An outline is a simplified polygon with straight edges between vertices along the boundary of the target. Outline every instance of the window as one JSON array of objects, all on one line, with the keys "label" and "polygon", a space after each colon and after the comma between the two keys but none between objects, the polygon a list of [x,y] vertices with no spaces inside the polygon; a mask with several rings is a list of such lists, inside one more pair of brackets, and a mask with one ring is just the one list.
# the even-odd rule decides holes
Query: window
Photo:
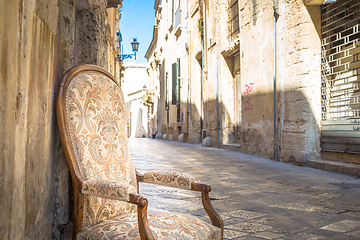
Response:
[{"label": "window", "polygon": [[172,64],[172,105],[176,105],[178,102],[178,63],[176,62]]},{"label": "window", "polygon": [[174,24],[175,9],[175,0],[172,0],[172,24]]},{"label": "window", "polygon": [[231,41],[233,41],[237,36],[239,32],[239,15],[238,0],[228,0],[228,10],[227,8],[229,18],[228,23],[228,34],[229,32],[228,39]]},{"label": "window", "polygon": [[180,2],[179,0],[177,7],[174,9],[176,9],[174,17],[175,19],[174,21],[175,29],[178,27],[181,22],[181,13]]},{"label": "window", "polygon": [[168,72],[166,72],[165,77],[165,109],[169,109],[169,98],[168,83]]},{"label": "window", "polygon": [[[169,108],[169,98],[168,81],[168,72],[166,72],[165,77],[165,105],[167,120],[167,124],[169,124],[170,113]],[[166,131],[167,130],[163,131],[166,132]]]},{"label": "window", "polygon": [[180,123],[180,116],[181,115],[180,106],[180,79],[181,81],[180,76],[180,58],[178,58],[177,61],[177,90],[176,88],[177,92],[177,123]]}]

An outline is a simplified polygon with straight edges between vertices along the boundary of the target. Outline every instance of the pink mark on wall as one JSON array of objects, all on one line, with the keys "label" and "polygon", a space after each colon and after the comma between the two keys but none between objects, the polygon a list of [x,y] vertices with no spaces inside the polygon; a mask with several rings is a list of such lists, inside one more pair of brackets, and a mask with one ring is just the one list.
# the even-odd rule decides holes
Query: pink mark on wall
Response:
[{"label": "pink mark on wall", "polygon": [[251,92],[253,87],[254,83],[248,83],[250,84],[245,84],[244,88],[245,88],[244,94],[247,95]]},{"label": "pink mark on wall", "polygon": [[[244,88],[245,88],[244,94],[247,96],[248,96],[248,94],[252,91],[254,83],[248,83],[250,84],[245,84]],[[247,98],[249,99],[244,102],[245,111],[250,110],[252,110],[252,105],[250,101],[252,99],[249,97]]]},{"label": "pink mark on wall", "polygon": [[252,110],[252,105],[250,101],[251,98],[249,97],[247,101],[246,100],[244,106],[245,104],[245,111],[250,110]]}]

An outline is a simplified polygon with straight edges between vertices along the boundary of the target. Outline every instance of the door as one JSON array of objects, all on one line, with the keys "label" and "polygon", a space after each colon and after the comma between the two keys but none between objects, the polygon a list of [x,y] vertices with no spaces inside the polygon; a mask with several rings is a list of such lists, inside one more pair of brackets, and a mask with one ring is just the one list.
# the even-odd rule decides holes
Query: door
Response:
[{"label": "door", "polygon": [[235,113],[234,111],[235,119],[234,125],[235,135],[235,141],[238,142],[240,141],[241,131],[241,113],[242,109],[241,98],[241,88],[240,73],[238,73],[235,75],[234,82],[234,105]]}]

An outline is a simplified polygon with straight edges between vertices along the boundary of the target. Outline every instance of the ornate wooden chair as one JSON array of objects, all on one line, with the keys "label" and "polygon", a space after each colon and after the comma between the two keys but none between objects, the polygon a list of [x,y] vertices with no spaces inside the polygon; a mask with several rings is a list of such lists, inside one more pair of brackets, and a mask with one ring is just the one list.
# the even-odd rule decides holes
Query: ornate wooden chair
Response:
[{"label": "ornate wooden chair", "polygon": [[[133,164],[128,148],[124,122],[125,112],[125,105],[122,91],[111,74],[99,67],[91,65],[82,65],[69,70],[62,79],[59,88],[57,103],[57,115],[62,144],[64,149],[71,174],[74,194],[74,223],[73,238],[84,239],[222,239],[223,233],[223,221],[210,202],[209,196],[210,186],[198,183],[189,175],[166,171],[154,171],[148,172],[143,175],[137,172]],[[148,203],[147,199],[138,194],[138,182],[151,183],[201,192],[203,206],[211,219],[212,225],[191,216],[178,213],[155,211],[147,211]]]}]

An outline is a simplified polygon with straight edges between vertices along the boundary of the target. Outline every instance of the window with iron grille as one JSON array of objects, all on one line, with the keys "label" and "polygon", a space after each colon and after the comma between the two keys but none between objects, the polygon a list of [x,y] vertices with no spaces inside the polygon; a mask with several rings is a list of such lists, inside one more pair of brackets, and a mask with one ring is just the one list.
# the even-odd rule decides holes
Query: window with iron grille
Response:
[{"label": "window with iron grille", "polygon": [[178,63],[176,62],[172,64],[172,105],[177,105],[178,103]]},{"label": "window with iron grille", "polygon": [[165,75],[165,109],[168,109],[169,107],[169,97],[168,82],[168,72],[166,72]]},{"label": "window with iron grille", "polygon": [[165,107],[167,119],[167,124],[169,124],[169,95],[168,80],[168,72],[166,72],[165,75]]},{"label": "window with iron grille", "polygon": [[180,117],[181,113],[180,106],[181,99],[179,98],[181,97],[180,90],[181,89],[180,86],[181,77],[180,72],[180,58],[178,58],[177,61],[177,90],[176,88],[177,92],[177,122],[178,124],[181,120]]},{"label": "window with iron grille", "polygon": [[321,92],[322,98],[321,102],[322,112],[322,149],[326,151],[353,152],[360,152],[360,56],[360,33],[359,29],[360,23],[360,0],[344,0],[321,6],[321,68],[322,72],[321,83]]},{"label": "window with iron grille", "polygon": [[238,0],[228,0],[228,8],[227,10],[229,19],[228,22],[228,38],[231,42],[232,41],[237,38],[237,36],[239,32],[239,15]]}]

